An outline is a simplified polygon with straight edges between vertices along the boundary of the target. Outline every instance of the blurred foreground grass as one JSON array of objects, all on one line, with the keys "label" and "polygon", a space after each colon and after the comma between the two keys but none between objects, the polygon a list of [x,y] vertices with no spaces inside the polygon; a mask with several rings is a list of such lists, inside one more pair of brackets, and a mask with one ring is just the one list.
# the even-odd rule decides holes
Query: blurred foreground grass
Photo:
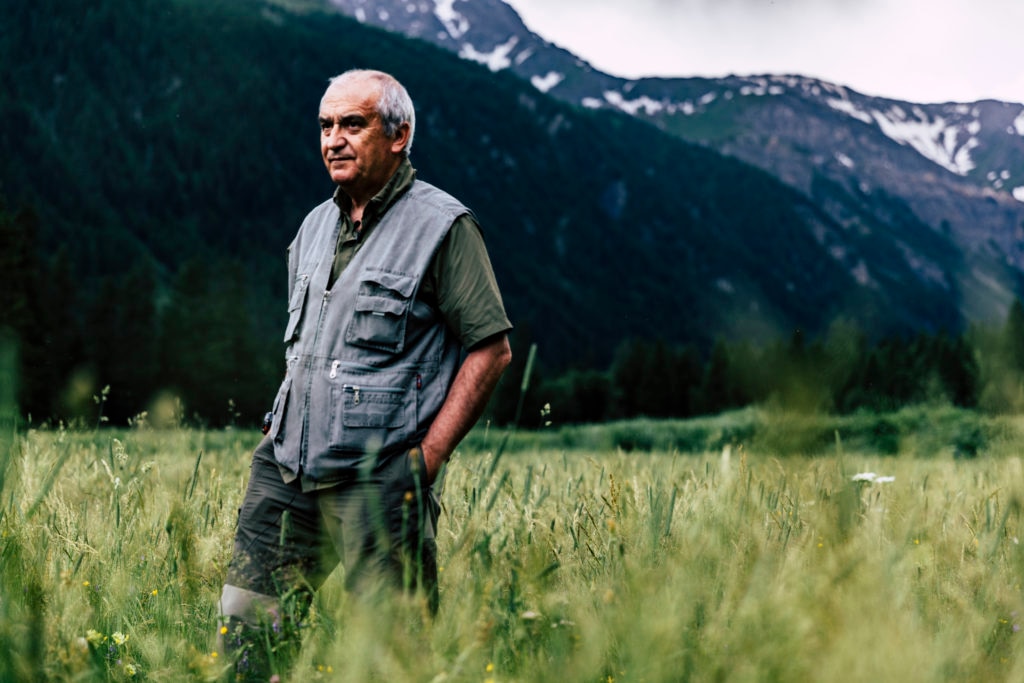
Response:
[{"label": "blurred foreground grass", "polygon": [[[412,603],[364,605],[344,594],[335,575],[318,597],[297,669],[283,680],[396,681],[545,681],[601,683],[633,681],[1024,681],[1021,519],[1024,482],[1015,420],[981,423],[972,415],[922,411],[878,418],[863,428],[830,419],[744,413],[676,424],[636,422],[517,437],[497,460],[499,433],[481,429],[466,441],[447,473],[440,533],[442,609],[434,623],[425,623]],[[256,434],[236,431],[40,430],[14,434],[6,427],[0,509],[0,681],[213,680],[225,665],[214,645],[216,606]],[[965,452],[957,442],[972,439],[976,448]]]}]

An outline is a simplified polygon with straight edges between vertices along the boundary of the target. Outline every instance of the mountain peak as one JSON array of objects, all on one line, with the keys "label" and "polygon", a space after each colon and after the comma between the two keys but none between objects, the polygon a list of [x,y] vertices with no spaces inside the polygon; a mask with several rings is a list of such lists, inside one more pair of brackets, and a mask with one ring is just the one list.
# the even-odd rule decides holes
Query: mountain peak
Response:
[{"label": "mountain peak", "polygon": [[[583,108],[613,110],[651,123],[665,132],[759,166],[814,201],[827,185],[844,196],[825,200],[824,211],[841,225],[891,220],[894,200],[914,219],[949,240],[970,259],[991,257],[1024,275],[1024,118],[1024,105],[988,100],[971,103],[921,104],[865,95],[842,85],[794,74],[715,77],[625,79],[600,72],[582,59],[530,32],[512,7],[499,0],[375,0],[371,14],[367,0],[329,0],[341,11],[389,30],[431,42],[494,71],[510,70],[542,93]],[[929,260],[908,252],[903,257],[919,265]],[[867,266],[860,264],[852,270],[863,275]],[[992,295],[1005,299],[1003,290]]]},{"label": "mountain peak", "polygon": [[[896,143],[908,147],[946,171],[965,177],[978,170],[976,176],[995,190],[1005,190],[1018,199],[1024,196],[1024,169],[981,166],[976,151],[990,142],[981,113],[987,104],[1016,108],[1013,119],[999,122],[1007,132],[1018,138],[1024,137],[1024,106],[996,102],[917,104],[863,95],[843,86],[799,75],[732,76],[723,78],[659,78],[625,79],[598,72],[584,61],[529,31],[513,8],[500,0],[421,0],[417,2],[386,0],[371,3],[367,0],[330,0],[335,7],[359,20],[437,44],[494,71],[512,70],[539,90],[590,109],[612,108],[637,117],[658,118],[701,115],[716,101],[750,97],[790,96],[822,101],[839,113],[871,126]],[[705,91],[693,92],[692,84],[706,84]],[[1024,146],[1013,142],[1024,154]]]}]

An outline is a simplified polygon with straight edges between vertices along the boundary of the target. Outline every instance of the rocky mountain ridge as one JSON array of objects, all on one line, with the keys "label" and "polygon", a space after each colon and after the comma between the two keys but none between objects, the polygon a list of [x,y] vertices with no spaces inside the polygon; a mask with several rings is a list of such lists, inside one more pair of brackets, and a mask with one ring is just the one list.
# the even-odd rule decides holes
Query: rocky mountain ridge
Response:
[{"label": "rocky mountain ridge", "polygon": [[[1024,105],[999,101],[923,104],[869,96],[839,85],[795,75],[623,79],[598,71],[583,60],[529,31],[512,7],[499,0],[329,0],[334,7],[360,21],[436,44],[495,71],[511,71],[540,91],[585,109],[614,109],[650,122],[668,133],[711,148],[764,169],[812,199],[843,228],[839,231],[821,231],[816,237],[861,285],[881,286],[885,260],[869,249],[880,249],[879,232],[922,280],[971,293],[959,303],[964,316],[972,321],[1000,315],[1017,294],[1024,267]],[[963,263],[955,282],[947,282],[950,265],[916,242],[933,239],[949,242]],[[883,236],[895,210],[936,234],[907,235],[905,229]]]}]

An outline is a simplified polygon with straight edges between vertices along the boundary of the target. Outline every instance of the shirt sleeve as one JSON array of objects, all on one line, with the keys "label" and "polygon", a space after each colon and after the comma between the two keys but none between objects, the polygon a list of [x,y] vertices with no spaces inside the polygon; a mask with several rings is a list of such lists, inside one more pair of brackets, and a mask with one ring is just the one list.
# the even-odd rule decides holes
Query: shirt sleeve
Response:
[{"label": "shirt sleeve", "polygon": [[510,330],[512,325],[507,316],[479,224],[471,215],[465,214],[455,221],[434,259],[431,270],[435,285],[437,306],[446,322],[465,348],[470,349],[490,337]]}]

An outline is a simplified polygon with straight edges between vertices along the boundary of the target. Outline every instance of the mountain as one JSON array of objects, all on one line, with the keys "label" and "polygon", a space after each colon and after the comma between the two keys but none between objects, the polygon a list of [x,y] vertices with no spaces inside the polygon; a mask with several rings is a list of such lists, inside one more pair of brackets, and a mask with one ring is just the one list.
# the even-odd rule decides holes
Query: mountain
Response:
[{"label": "mountain", "polygon": [[[318,155],[316,108],[328,77],[354,66],[371,66],[394,73],[407,85],[417,105],[419,123],[412,160],[420,176],[460,197],[479,216],[510,314],[519,356],[535,341],[547,369],[605,368],[624,340],[645,339],[709,349],[716,339],[776,340],[799,329],[814,337],[841,319],[871,334],[963,328],[968,313],[995,306],[1020,289],[1019,274],[996,244],[967,254],[955,240],[955,229],[936,230],[890,187],[863,186],[820,172],[811,173],[807,191],[739,158],[666,132],[665,124],[604,106],[592,108],[552,97],[532,83],[482,65],[485,42],[466,60],[430,44],[367,25],[313,0],[8,0],[0,40],[0,82],[0,233],[4,246],[0,308],[19,313],[3,320],[23,341],[23,407],[38,416],[59,413],[74,395],[88,399],[110,384],[110,418],[135,415],[162,391],[183,398],[186,413],[261,415],[281,375],[279,337],[284,321],[284,252],[305,212],[333,190]],[[471,24],[461,10],[493,12],[493,21],[471,17],[478,26],[520,26],[506,5],[481,2],[395,6],[393,12],[447,21],[456,34]],[[565,88],[586,73],[585,65],[563,79]],[[579,63],[553,47],[551,54]]]},{"label": "mountain", "polygon": [[[816,237],[835,261],[865,287],[891,287],[891,247],[919,278],[947,290],[966,320],[988,320],[1001,315],[1016,296],[1024,266],[1024,105],[1004,102],[921,104],[867,96],[835,84],[792,75],[715,78],[667,78],[621,79],[598,71],[584,61],[527,30],[513,9],[500,0],[437,0],[412,3],[396,0],[330,0],[332,5],[357,20],[435,44],[496,71],[508,71],[531,83],[537,90],[585,109],[620,111],[653,124],[667,133],[759,166],[810,199],[832,219],[839,229],[820,231]],[[940,251],[951,248],[962,263],[952,270]],[[892,230],[895,214],[901,224]]]}]

